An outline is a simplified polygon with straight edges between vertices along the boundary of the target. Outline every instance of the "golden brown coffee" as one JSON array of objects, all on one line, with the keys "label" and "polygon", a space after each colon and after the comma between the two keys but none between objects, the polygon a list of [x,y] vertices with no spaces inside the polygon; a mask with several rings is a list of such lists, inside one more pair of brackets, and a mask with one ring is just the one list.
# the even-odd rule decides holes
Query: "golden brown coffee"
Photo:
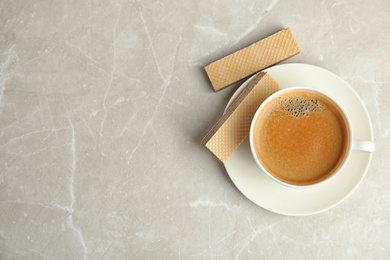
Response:
[{"label": "golden brown coffee", "polygon": [[253,143],[257,157],[265,169],[276,178],[286,183],[297,185],[308,185],[317,183],[331,176],[338,168],[346,155],[348,146],[348,130],[343,116],[334,103],[322,95],[312,92],[300,90],[296,90],[279,95],[269,102],[261,111],[255,123],[253,135]]}]

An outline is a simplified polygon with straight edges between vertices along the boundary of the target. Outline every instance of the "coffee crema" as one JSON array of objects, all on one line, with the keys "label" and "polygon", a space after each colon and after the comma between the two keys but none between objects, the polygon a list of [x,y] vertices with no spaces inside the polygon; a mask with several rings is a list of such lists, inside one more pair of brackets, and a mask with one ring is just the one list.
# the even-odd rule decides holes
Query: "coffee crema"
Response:
[{"label": "coffee crema", "polygon": [[276,178],[286,183],[294,185],[310,185],[323,181],[335,173],[345,158],[348,147],[348,130],[344,117],[333,102],[322,95],[312,92],[301,90],[296,90],[284,93],[274,98],[263,108],[255,122],[253,137],[253,143],[256,154],[260,162],[267,171]]}]

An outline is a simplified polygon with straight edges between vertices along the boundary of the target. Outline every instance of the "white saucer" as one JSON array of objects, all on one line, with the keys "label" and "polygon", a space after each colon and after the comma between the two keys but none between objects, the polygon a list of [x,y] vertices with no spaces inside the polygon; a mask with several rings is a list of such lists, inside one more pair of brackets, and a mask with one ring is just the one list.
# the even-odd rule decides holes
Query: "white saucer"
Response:
[{"label": "white saucer", "polygon": [[[237,188],[249,199],[261,207],[273,212],[285,215],[299,216],[315,214],[325,211],[341,203],[359,186],[367,171],[372,157],[372,153],[353,151],[350,160],[342,172],[335,178],[329,182],[315,188],[301,189],[290,188],[277,183],[269,178],[256,164],[251,154],[248,137],[244,141],[226,162],[225,167],[229,176]],[[309,86],[320,89],[332,96],[349,114],[356,139],[373,141],[373,132],[370,118],[363,103],[352,87],[336,75],[322,68],[305,64],[281,64],[265,70],[277,81],[282,88],[287,88],[293,86]],[[248,83],[249,78],[234,94],[228,104],[229,105],[232,101]]]}]

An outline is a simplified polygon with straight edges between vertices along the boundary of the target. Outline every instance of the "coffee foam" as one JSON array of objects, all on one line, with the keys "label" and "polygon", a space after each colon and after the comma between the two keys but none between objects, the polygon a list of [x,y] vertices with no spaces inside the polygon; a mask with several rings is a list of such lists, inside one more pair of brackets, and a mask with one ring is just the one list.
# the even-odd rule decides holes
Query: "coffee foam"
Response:
[{"label": "coffee foam", "polygon": [[298,118],[301,117],[305,116],[309,116],[311,113],[320,112],[324,109],[324,105],[316,99],[309,99],[301,97],[298,97],[294,99],[290,99],[287,103],[283,103],[281,108],[285,110],[287,115],[294,116]]}]

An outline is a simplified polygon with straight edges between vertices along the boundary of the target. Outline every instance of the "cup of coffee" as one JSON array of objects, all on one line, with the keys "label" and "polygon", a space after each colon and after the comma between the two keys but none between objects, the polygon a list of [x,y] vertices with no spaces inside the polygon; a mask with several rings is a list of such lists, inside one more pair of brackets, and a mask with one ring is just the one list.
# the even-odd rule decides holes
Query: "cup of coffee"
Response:
[{"label": "cup of coffee", "polygon": [[252,121],[249,135],[251,151],[257,164],[269,177],[277,182],[287,186],[296,188],[313,187],[328,182],[340,173],[347,163],[353,150],[368,152],[373,152],[376,146],[373,142],[354,139],[353,130],[350,120],[344,109],[333,99],[321,91],[310,87],[291,87],[276,92],[264,101],[256,112]]}]

